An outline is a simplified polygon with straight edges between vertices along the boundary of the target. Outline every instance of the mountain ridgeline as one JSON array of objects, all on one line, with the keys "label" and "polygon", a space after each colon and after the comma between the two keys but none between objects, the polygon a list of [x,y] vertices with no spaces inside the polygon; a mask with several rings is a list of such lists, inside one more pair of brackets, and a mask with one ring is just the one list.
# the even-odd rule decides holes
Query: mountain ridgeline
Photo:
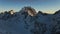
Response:
[{"label": "mountain ridgeline", "polygon": [[60,34],[60,10],[55,12],[54,14],[50,14],[44,13],[40,11],[37,13],[35,9],[31,7],[26,7],[22,8],[19,12],[14,12],[13,10],[7,11],[6,11],[3,13],[4,12],[0,13],[0,33],[3,34]]}]

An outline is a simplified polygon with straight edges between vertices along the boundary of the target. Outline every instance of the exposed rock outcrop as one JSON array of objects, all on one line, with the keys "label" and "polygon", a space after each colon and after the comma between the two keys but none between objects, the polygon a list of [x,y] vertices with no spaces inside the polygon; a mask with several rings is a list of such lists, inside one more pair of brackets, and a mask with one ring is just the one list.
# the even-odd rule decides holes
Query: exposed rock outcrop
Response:
[{"label": "exposed rock outcrop", "polygon": [[26,11],[24,12],[26,12],[31,16],[35,16],[37,14],[34,8],[30,7],[25,7],[22,9]]}]

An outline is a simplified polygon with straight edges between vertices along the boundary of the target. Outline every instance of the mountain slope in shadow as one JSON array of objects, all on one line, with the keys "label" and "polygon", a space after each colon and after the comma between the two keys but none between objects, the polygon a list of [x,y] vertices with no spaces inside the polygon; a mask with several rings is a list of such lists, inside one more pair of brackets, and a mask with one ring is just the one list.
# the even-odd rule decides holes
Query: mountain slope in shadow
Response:
[{"label": "mountain slope in shadow", "polygon": [[42,13],[40,10],[38,13],[37,13],[34,8],[30,7],[26,7],[22,8],[19,12],[13,12],[13,10],[9,11],[10,12],[5,11],[5,12],[0,14],[0,32],[3,34],[60,34],[60,10],[56,12],[53,14]]}]

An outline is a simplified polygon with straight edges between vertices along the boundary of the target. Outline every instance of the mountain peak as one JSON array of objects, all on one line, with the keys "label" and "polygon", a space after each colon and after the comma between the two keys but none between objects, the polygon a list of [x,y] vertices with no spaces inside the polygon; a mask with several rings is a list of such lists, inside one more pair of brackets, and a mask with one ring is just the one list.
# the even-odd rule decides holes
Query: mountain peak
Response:
[{"label": "mountain peak", "polygon": [[10,10],[9,12],[12,16],[15,12],[13,10]]},{"label": "mountain peak", "polygon": [[24,12],[26,12],[31,16],[35,16],[36,14],[36,12],[34,8],[29,7],[25,7],[22,9],[26,11]]},{"label": "mountain peak", "polygon": [[60,14],[60,10],[59,10],[54,13],[56,14]]}]

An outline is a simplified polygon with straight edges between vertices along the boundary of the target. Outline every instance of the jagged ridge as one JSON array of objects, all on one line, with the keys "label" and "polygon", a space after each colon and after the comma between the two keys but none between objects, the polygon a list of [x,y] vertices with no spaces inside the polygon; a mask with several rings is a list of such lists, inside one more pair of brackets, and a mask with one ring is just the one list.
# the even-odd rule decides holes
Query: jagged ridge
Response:
[{"label": "jagged ridge", "polygon": [[37,14],[35,10],[36,9],[34,9],[30,7],[26,7],[22,8],[19,12],[13,12],[13,10],[12,10],[8,12],[7,11],[3,13],[0,14],[0,32],[2,32],[4,34],[7,32],[11,33],[12,34],[18,34],[16,33],[21,34],[60,34],[60,10],[53,14],[42,13],[40,10]]}]

